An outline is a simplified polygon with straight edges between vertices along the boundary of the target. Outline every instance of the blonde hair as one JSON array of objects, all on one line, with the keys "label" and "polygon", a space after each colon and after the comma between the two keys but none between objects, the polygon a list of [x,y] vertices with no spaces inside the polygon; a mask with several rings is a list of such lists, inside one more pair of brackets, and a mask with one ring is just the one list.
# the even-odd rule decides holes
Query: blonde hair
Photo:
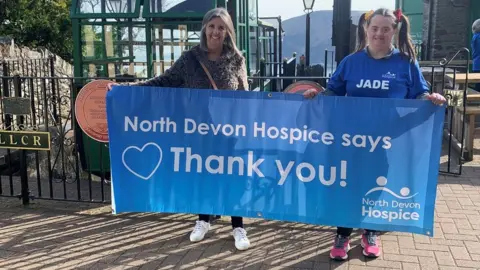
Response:
[{"label": "blonde hair", "polygon": [[476,19],[472,25],[472,31],[474,34],[480,32],[480,19],[477,19],[477,21]]},{"label": "blonde hair", "polygon": [[202,22],[202,26],[200,38],[200,48],[208,52],[207,40],[206,35],[206,29],[207,25],[211,20],[215,18],[219,18],[225,23],[226,27],[227,34],[225,38],[224,44],[227,49],[232,51],[242,57],[242,53],[239,50],[236,45],[236,36],[235,31],[231,17],[227,10],[223,8],[216,8],[207,12],[204,17]]}]

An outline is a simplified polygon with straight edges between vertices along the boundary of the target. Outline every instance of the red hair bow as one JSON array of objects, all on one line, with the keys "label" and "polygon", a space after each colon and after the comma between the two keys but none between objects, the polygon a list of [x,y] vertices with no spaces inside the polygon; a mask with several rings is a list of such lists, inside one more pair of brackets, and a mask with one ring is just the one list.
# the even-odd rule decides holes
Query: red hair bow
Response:
[{"label": "red hair bow", "polygon": [[401,22],[402,18],[402,14],[403,16],[401,9],[398,9],[394,11],[394,14],[397,20],[397,22]]}]

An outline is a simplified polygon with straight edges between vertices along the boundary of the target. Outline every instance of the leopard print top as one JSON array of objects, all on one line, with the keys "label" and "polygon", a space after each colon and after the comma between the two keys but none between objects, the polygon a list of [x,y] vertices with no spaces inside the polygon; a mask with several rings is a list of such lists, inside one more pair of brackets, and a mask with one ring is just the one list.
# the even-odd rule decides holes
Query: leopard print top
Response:
[{"label": "leopard print top", "polygon": [[198,44],[190,50],[183,53],[177,61],[163,74],[146,81],[135,83],[129,85],[144,86],[173,87],[180,88],[209,89],[214,89],[207,75],[200,64],[200,60],[206,66],[219,90],[248,90],[248,84],[246,67],[244,57],[239,55],[228,49],[224,49],[222,54],[217,61],[212,61],[208,59],[207,52],[203,51]]}]

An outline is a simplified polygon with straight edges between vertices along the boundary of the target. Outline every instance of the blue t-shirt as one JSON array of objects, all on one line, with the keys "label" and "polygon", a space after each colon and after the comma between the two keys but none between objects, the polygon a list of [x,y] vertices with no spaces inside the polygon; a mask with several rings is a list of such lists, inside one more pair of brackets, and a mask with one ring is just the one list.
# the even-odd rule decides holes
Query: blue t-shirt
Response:
[{"label": "blue t-shirt", "polygon": [[369,55],[367,49],[351,54],[343,59],[332,76],[328,83],[327,89],[332,91],[339,96],[370,97],[386,98],[415,99],[421,95],[428,93],[429,89],[428,85],[423,76],[421,70],[417,61],[411,62],[406,56],[402,57],[401,53],[398,49],[394,49],[391,54],[384,58],[380,59],[375,59]]},{"label": "blue t-shirt", "polygon": [[471,44],[472,54],[473,67],[473,71],[480,71],[480,33],[475,33],[472,38]]}]

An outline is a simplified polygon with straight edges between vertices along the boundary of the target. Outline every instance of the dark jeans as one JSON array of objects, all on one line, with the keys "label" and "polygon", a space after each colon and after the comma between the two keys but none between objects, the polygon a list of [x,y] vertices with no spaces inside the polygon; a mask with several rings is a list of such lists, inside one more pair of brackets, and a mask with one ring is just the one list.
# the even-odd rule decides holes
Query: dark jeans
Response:
[{"label": "dark jeans", "polygon": [[[233,229],[238,228],[238,227],[243,228],[243,218],[241,217],[236,217],[232,216],[231,219],[231,224]],[[202,221],[209,222],[210,220],[210,215],[206,215],[200,214],[199,216],[199,220]]]},{"label": "dark jeans", "polygon": [[[341,227],[337,227],[337,234],[343,236],[348,237],[352,234],[353,230],[353,228],[347,228]],[[370,232],[375,233],[377,232],[374,230],[366,230],[366,232]]]}]

